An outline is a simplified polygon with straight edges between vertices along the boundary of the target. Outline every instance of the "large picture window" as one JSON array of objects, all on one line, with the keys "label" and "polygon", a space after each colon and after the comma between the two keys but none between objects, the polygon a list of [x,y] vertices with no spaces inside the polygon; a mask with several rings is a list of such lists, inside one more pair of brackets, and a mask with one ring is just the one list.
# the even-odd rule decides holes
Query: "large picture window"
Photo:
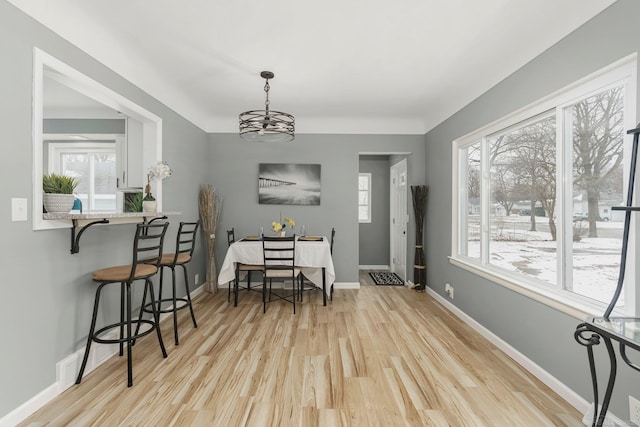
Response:
[{"label": "large picture window", "polygon": [[[454,142],[454,232],[452,261],[516,289],[521,288],[538,293],[543,300],[553,300],[591,314],[600,314],[611,299],[617,283],[620,261],[624,214],[610,208],[624,204],[630,157],[631,139],[626,137],[626,130],[635,127],[635,57],[618,63],[564,90]],[[615,310],[622,314],[633,315],[639,311],[635,303],[635,281],[633,267],[627,274],[624,291]],[[637,252],[632,244],[631,260]]]}]

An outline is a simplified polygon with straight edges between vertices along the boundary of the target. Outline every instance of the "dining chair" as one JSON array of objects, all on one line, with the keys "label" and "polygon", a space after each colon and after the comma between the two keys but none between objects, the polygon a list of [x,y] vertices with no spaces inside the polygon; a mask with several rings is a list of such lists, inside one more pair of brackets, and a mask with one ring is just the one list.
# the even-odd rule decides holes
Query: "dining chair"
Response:
[{"label": "dining chair", "polygon": [[[333,249],[335,237],[336,232],[334,227],[332,227],[330,241],[330,253],[332,257],[333,255]],[[332,302],[333,298],[334,284],[332,283],[330,287],[330,299]]]},{"label": "dining chair", "polygon": [[[175,252],[163,254],[160,261],[160,281],[159,285],[158,298],[155,302],[157,306],[156,310],[160,313],[172,313],[174,326],[174,343],[179,346],[177,312],[182,309],[189,308],[192,321],[195,329],[197,324],[190,295],[189,283],[187,269],[187,264],[191,261],[195,245],[197,233],[200,224],[200,220],[195,222],[180,222],[177,234],[175,248]],[[177,266],[181,266],[184,274],[185,298],[176,298],[176,277],[175,270]],[[172,294],[171,298],[163,298],[163,279],[165,267],[170,268],[172,275]],[[147,293],[146,288],[143,295],[143,302],[140,311],[140,318],[144,312],[152,313],[152,303],[146,303]],[[138,333],[140,324],[138,324],[136,330],[136,335]],[[177,305],[179,301],[181,305]],[[165,304],[164,308],[161,306]]]},{"label": "dining chair", "polygon": [[[132,387],[132,347],[136,339],[156,331],[163,358],[168,357],[161,335],[158,311],[155,304],[151,304],[153,317],[149,320],[140,318],[132,319],[131,285],[137,281],[144,281],[145,294],[148,290],[152,302],[156,302],[151,277],[157,273],[160,267],[164,237],[169,224],[165,222],[161,224],[137,224],[136,231],[134,238],[132,263],[128,265],[120,265],[95,271],[92,275],[93,282],[99,282],[95,295],[93,313],[82,364],[75,383],[80,385],[87,362],[92,342],[112,344],[119,344],[119,355],[123,357],[123,346],[126,342],[127,352],[128,387]],[[96,330],[100,298],[104,286],[120,283],[120,321],[103,327]],[[149,326],[143,332],[132,334],[132,324],[138,325],[143,324]],[[108,338],[104,335],[114,329],[119,329],[119,338]]]},{"label": "dining chair", "polygon": [[[266,313],[266,304],[271,302],[272,296],[279,299],[289,302],[293,304],[293,313],[296,314],[296,286],[301,271],[296,267],[295,260],[295,243],[296,237],[294,235],[287,237],[275,237],[263,236],[262,240],[264,264],[263,285],[262,291],[263,301],[263,313]],[[273,279],[283,279],[283,285],[282,294],[275,293],[272,289],[272,283]],[[291,279],[292,283],[292,293],[288,295],[285,286],[285,279]],[[268,302],[267,300],[267,279],[269,282]]]},{"label": "dining chair", "polygon": [[[262,265],[257,265],[237,263],[236,268],[235,280],[229,282],[228,289],[228,302],[230,302],[231,289],[232,283],[234,287],[234,306],[237,306],[238,298],[238,290],[241,289],[251,290],[251,272],[263,272],[264,268]],[[235,241],[235,232],[234,228],[227,230],[227,242],[229,248]],[[241,272],[246,272],[247,282],[247,286],[241,288],[239,287],[240,275]]]},{"label": "dining chair", "polygon": [[[305,283],[305,278],[304,273],[300,275],[299,298],[300,301],[303,301],[303,293],[306,291],[312,291],[321,289],[311,283],[308,287]],[[335,233],[335,228],[332,228],[330,238],[330,253],[333,254],[333,248],[335,236],[336,232]],[[333,298],[333,282],[330,288],[330,300],[334,299]]]}]

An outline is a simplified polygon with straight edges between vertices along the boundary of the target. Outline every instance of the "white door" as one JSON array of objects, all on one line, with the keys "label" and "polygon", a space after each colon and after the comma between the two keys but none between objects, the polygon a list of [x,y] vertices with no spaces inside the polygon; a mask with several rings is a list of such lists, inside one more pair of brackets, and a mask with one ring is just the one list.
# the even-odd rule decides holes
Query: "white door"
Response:
[{"label": "white door", "polygon": [[407,159],[403,160],[393,165],[390,170],[390,217],[391,223],[390,242],[391,246],[390,250],[391,258],[390,262],[391,268],[391,272],[395,272],[399,277],[406,281],[406,267],[407,225],[408,220],[407,209],[407,199],[408,195],[407,176]]}]

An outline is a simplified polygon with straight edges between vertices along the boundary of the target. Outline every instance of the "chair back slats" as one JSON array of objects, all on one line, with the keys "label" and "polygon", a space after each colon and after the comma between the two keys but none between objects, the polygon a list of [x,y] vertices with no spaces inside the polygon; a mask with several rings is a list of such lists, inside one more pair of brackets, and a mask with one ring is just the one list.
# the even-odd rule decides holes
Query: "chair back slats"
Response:
[{"label": "chair back slats", "polygon": [[234,242],[235,244],[235,235],[234,228],[230,229],[232,230],[227,230],[227,240],[228,246],[231,246]]},{"label": "chair back slats", "polygon": [[292,276],[294,276],[295,260],[295,235],[288,237],[275,237],[263,236],[262,240],[263,246],[263,254],[265,271],[274,270],[292,270]]},{"label": "chair back slats", "polygon": [[137,224],[136,232],[134,240],[133,251],[133,261],[129,281],[133,281],[137,270],[138,264],[147,264],[159,267],[162,256],[163,245],[164,239],[169,222],[163,223],[149,223]]},{"label": "chair back slats", "polygon": [[178,257],[182,254],[189,254],[185,259],[190,259],[194,251],[197,232],[200,224],[200,220],[195,222],[180,222],[176,240],[176,246],[173,263],[175,265],[178,261]]},{"label": "chair back slats", "polygon": [[333,248],[335,236],[336,232],[335,233],[335,228],[332,228],[331,232],[330,245],[330,252],[332,255],[333,251]]}]

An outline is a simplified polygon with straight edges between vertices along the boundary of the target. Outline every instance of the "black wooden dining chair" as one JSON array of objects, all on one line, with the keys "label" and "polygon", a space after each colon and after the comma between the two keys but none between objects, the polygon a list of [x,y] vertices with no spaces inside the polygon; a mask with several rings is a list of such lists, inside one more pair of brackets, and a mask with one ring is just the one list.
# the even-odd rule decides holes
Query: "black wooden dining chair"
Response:
[{"label": "black wooden dining chair", "polygon": [[[320,289],[312,283],[306,284],[305,282],[305,278],[304,274],[300,274],[299,296],[299,300],[303,302],[303,293],[306,291],[312,291]],[[330,244],[330,253],[333,254],[333,248],[335,236],[336,232],[334,227],[331,231]],[[330,299],[333,300],[333,282],[330,288]]]},{"label": "black wooden dining chair", "polygon": [[[152,303],[155,299],[151,278],[156,274],[160,267],[164,237],[169,223],[153,224],[137,224],[133,247],[133,259],[131,264],[111,267],[95,271],[92,275],[93,282],[99,282],[95,295],[93,313],[82,364],[75,383],[80,384],[86,367],[92,342],[112,344],[119,343],[119,355],[123,357],[123,346],[126,342],[127,357],[128,386],[132,387],[132,347],[136,339],[156,331],[162,354],[165,359],[167,354],[159,327],[159,315],[155,304],[151,304],[153,316],[151,320],[141,319],[132,319],[131,285],[137,281],[145,281],[145,294],[148,290]],[[96,326],[101,292],[105,286],[120,283],[120,321],[103,327],[96,331]],[[133,334],[132,327],[134,325],[144,324],[150,326],[142,332]],[[105,338],[106,333],[114,329],[119,329],[119,336],[115,338]]]},{"label": "black wooden dining chair", "polygon": [[[333,257],[333,249],[336,231],[335,232],[335,228],[332,228],[331,232],[330,243],[330,252]],[[330,287],[330,299],[332,302],[333,298],[334,284],[332,283]]]},{"label": "black wooden dining chair", "polygon": [[[262,240],[264,263],[263,286],[262,290],[263,302],[263,312],[266,313],[266,304],[271,301],[273,297],[289,302],[293,304],[293,313],[296,314],[296,304],[297,292],[296,287],[300,273],[295,263],[295,235],[288,237],[273,237],[263,236]],[[273,279],[281,279],[283,283],[282,293],[273,292],[272,285]],[[290,279],[292,283],[292,292],[288,295],[285,285],[287,279]],[[267,279],[269,283],[268,294],[267,293]]]},{"label": "black wooden dining chair", "polygon": [[[231,288],[233,284],[234,290],[234,306],[237,306],[238,300],[238,293],[239,289],[245,289],[249,291],[251,290],[251,272],[258,272],[262,273],[264,269],[263,265],[258,265],[237,263],[235,271],[235,279],[228,284],[228,302],[230,302]],[[227,242],[229,248],[235,241],[235,230],[233,228],[227,231]],[[247,287],[240,287],[239,284],[241,277],[239,276],[243,273],[246,273],[247,281]]]}]

